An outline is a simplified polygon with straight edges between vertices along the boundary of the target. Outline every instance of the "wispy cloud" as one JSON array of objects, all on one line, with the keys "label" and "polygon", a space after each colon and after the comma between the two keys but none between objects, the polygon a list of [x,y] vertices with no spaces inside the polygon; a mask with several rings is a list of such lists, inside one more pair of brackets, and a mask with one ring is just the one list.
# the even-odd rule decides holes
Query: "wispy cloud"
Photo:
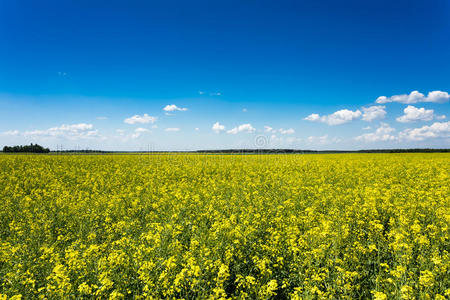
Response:
[{"label": "wispy cloud", "polygon": [[293,137],[278,137],[277,135],[273,134],[267,139],[267,145],[262,145],[270,148],[271,147],[288,147],[297,146],[303,141],[301,138]]},{"label": "wispy cloud", "polygon": [[326,145],[331,144],[338,143],[341,141],[340,139],[335,137],[334,138],[330,138],[328,135],[325,135],[321,136],[309,136],[306,140],[307,144],[314,145]]},{"label": "wispy cloud", "polygon": [[44,130],[36,130],[26,131],[22,134],[25,136],[32,137],[54,137],[77,138],[83,138],[98,137],[99,135],[98,130],[94,129],[92,124],[81,123],[77,124],[69,124],[71,125],[64,124],[58,127],[54,127]]},{"label": "wispy cloud", "polygon": [[20,131],[16,130],[11,130],[3,132],[2,131],[1,135],[10,136],[16,136],[20,135]]},{"label": "wispy cloud", "polygon": [[143,114],[145,115],[135,115],[131,117],[125,119],[124,122],[128,124],[139,124],[137,123],[144,124],[150,123],[152,124],[156,122],[157,118],[158,117],[150,116],[147,114]]},{"label": "wispy cloud", "polygon": [[279,130],[273,128],[270,126],[266,125],[265,127],[264,125],[264,132],[269,133],[277,133],[277,132],[283,135],[292,134],[296,133],[294,132],[296,131],[292,128],[286,129],[282,128],[278,129]]},{"label": "wispy cloud", "polygon": [[206,94],[210,96],[220,96],[223,94],[220,92],[209,92],[209,93],[205,91],[200,90],[199,92],[198,90],[199,95],[206,95]]}]

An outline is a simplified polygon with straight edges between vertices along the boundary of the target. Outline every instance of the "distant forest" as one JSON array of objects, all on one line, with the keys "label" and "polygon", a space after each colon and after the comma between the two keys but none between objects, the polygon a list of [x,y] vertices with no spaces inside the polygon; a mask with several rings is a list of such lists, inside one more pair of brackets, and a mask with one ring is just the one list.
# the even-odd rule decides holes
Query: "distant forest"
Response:
[{"label": "distant forest", "polygon": [[6,146],[3,147],[3,152],[16,153],[49,153],[50,149],[49,148],[45,148],[37,144],[35,144],[31,143],[30,145]]},{"label": "distant forest", "polygon": [[[208,150],[186,151],[152,151],[152,153],[182,153],[215,154],[223,153],[224,154],[315,154],[338,153],[449,153],[450,149],[418,148],[412,148],[410,149],[377,149],[355,150],[310,150],[288,149],[230,149]],[[47,153],[51,152],[60,153],[74,153],[72,154],[81,153],[103,154],[112,153],[149,153],[145,151],[113,151],[91,150],[88,149],[84,150],[64,150],[52,151],[48,148],[45,148],[37,144],[31,144],[30,145],[10,146],[4,146],[3,152],[8,153]]]},{"label": "distant forest", "polygon": [[214,150],[200,150],[195,152],[202,153],[256,153],[275,153],[286,154],[295,153],[299,154],[330,153],[440,153],[444,152],[445,153],[450,152],[450,149],[444,149],[422,148],[413,148],[411,149],[378,149],[356,150],[307,150],[285,149],[236,149]]}]

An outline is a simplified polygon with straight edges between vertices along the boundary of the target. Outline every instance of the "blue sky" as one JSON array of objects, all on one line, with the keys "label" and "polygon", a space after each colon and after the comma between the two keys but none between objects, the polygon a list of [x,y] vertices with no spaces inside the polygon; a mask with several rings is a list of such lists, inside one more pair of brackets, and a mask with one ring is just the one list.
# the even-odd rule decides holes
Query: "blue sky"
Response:
[{"label": "blue sky", "polygon": [[450,5],[448,1],[145,1],[11,1],[0,1],[0,146],[36,142],[53,149],[62,144],[65,149],[78,148],[113,150],[181,150],[232,148],[361,149],[367,148],[450,147],[450,71]]}]

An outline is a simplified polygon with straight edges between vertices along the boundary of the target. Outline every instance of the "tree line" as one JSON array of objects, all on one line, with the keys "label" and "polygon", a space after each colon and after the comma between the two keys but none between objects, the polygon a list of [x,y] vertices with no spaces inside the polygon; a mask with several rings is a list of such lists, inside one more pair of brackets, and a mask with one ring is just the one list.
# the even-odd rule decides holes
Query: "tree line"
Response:
[{"label": "tree line", "polygon": [[345,153],[446,153],[450,152],[450,149],[421,148],[412,148],[408,149],[375,149],[353,150],[309,150],[287,149],[233,149],[211,150],[199,150],[195,152],[202,153],[229,153],[236,154],[240,153],[259,154],[264,153],[271,154],[269,153],[290,154],[322,154]]},{"label": "tree line", "polygon": [[30,145],[24,145],[8,146],[4,146],[3,148],[3,152],[16,153],[49,153],[51,149],[47,148],[44,148],[43,146],[36,144],[31,143]]},{"label": "tree line", "polygon": [[[158,151],[158,153],[173,153],[177,152],[184,153],[203,153],[207,154],[210,153],[253,154],[271,154],[275,153],[284,154],[290,153],[295,154],[311,154],[318,153],[316,154],[337,153],[423,153],[450,152],[450,149],[417,148],[411,149],[379,149],[353,150],[309,150],[287,149],[232,149],[210,150],[184,151]],[[16,153],[49,153],[51,149],[42,147],[41,145],[31,143],[30,145],[4,146],[3,148],[3,152]],[[72,153],[113,153],[117,152],[123,153],[146,152],[144,151],[113,151],[91,150],[85,149],[87,150],[67,150],[59,151],[57,152]]]}]

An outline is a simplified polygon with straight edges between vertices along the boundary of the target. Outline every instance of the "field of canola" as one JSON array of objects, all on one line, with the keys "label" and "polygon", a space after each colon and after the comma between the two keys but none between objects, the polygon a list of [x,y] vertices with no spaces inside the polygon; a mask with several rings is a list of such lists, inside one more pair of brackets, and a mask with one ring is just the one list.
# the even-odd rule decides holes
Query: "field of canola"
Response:
[{"label": "field of canola", "polygon": [[129,298],[136,299],[337,299],[448,299],[450,295],[450,154],[344,154],[322,155],[224,155],[162,154],[153,155],[0,155],[0,299],[84,299],[88,298],[115,299]]}]

